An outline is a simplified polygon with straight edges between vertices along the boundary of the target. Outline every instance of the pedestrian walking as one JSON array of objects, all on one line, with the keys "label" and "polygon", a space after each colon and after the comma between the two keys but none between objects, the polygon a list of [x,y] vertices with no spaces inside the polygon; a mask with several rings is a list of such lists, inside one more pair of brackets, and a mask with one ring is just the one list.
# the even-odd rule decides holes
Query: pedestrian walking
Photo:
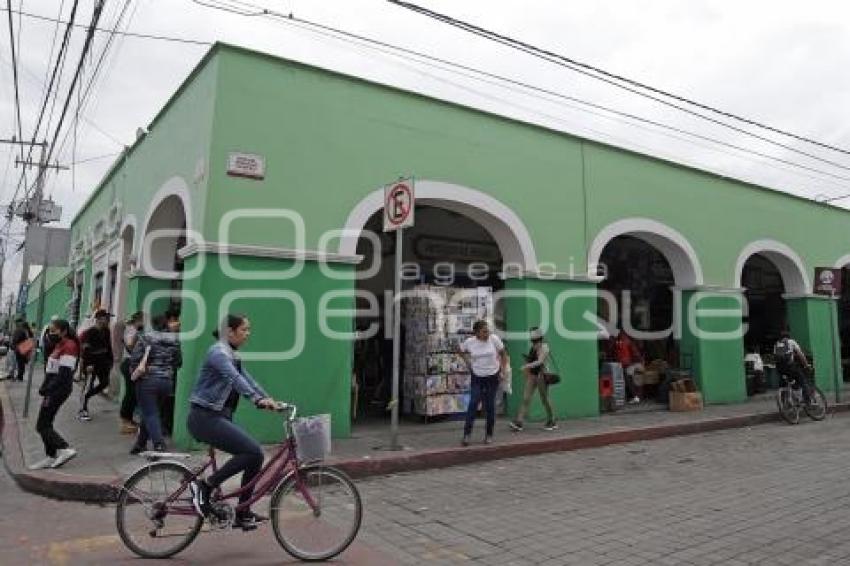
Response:
[{"label": "pedestrian walking", "polygon": [[548,390],[549,385],[546,383],[545,376],[547,372],[547,362],[550,356],[549,345],[545,342],[543,333],[538,327],[532,327],[530,331],[531,348],[526,356],[526,363],[521,367],[525,378],[523,399],[515,420],[510,423],[510,428],[518,433],[524,429],[523,421],[535,392],[539,392],[540,398],[547,415],[547,419],[543,429],[550,430],[557,429],[553,410],[549,399]]},{"label": "pedestrian walking", "polygon": [[12,339],[12,348],[14,351],[17,372],[14,378],[18,381],[23,381],[26,367],[34,354],[36,346],[32,330],[24,319],[18,319]]},{"label": "pedestrian walking", "polygon": [[164,451],[166,447],[161,419],[160,406],[173,394],[176,371],[182,364],[182,356],[179,340],[179,319],[170,318],[165,315],[160,315],[153,320],[153,331],[140,335],[133,350],[130,363],[131,377],[135,383],[137,400],[142,416],[138,436],[129,454],[136,455],[146,450],[150,440],[155,451]]},{"label": "pedestrian walking", "polygon": [[39,390],[39,395],[43,398],[37,419],[36,429],[43,441],[46,457],[32,466],[30,469],[58,468],[77,455],[77,451],[71,447],[68,443],[54,428],[54,422],[59,410],[71,394],[73,387],[73,375],[78,363],[80,347],[79,341],[67,321],[61,319],[51,322],[48,339],[55,345],[48,360],[44,380]]},{"label": "pedestrian walking", "polygon": [[99,309],[95,314],[95,325],[87,329],[80,338],[82,346],[82,362],[87,371],[93,374],[77,417],[83,421],[90,421],[91,417],[88,408],[89,399],[108,389],[113,361],[112,339],[109,327],[109,322],[112,315],[103,309]]},{"label": "pedestrian walking", "polygon": [[124,380],[124,393],[120,409],[121,427],[119,431],[123,434],[137,434],[138,426],[134,420],[134,416],[137,406],[136,386],[131,377],[130,365],[132,352],[144,327],[144,314],[139,311],[130,316],[125,325],[122,342],[123,349],[120,370]]},{"label": "pedestrian walking", "polygon": [[507,363],[507,354],[500,338],[492,334],[486,321],[480,320],[473,324],[474,335],[463,342],[460,347],[460,353],[471,373],[471,393],[463,432],[462,445],[468,447],[479,404],[483,402],[486,417],[484,443],[489,444],[492,440],[495,423],[495,398],[501,374],[505,370]]},{"label": "pedestrian walking", "polygon": [[50,332],[51,324],[59,319],[59,315],[53,315],[48,323],[44,328],[41,334],[41,338],[40,339],[44,362],[46,367],[55,344],[50,340]]}]

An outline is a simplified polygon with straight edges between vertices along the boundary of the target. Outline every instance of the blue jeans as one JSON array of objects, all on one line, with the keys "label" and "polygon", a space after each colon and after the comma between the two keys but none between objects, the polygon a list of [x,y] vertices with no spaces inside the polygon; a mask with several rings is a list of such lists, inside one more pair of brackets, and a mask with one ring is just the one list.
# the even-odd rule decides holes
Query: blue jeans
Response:
[{"label": "blue jeans", "polygon": [[[224,481],[240,472],[243,472],[241,486],[245,486],[252,481],[261,470],[265,456],[259,443],[232,422],[230,415],[225,412],[219,412],[192,404],[187,423],[189,432],[195,439],[234,456],[207,478],[208,484],[213,487],[221,485]],[[246,503],[252,497],[252,490],[248,490],[239,496],[239,503]]]},{"label": "blue jeans", "polygon": [[136,444],[141,447],[146,447],[149,438],[153,441],[154,447],[164,444],[159,407],[161,401],[168,398],[172,394],[173,386],[172,380],[154,377],[144,377],[136,382],[136,391],[137,401],[142,417]]},{"label": "blue jeans", "polygon": [[467,436],[471,434],[473,428],[473,424],[476,417],[478,404],[483,400],[486,418],[486,423],[485,434],[492,437],[495,424],[495,399],[499,381],[499,375],[495,374],[488,376],[478,376],[473,374],[471,380],[471,390],[470,401],[468,406],[464,429],[464,435]]}]

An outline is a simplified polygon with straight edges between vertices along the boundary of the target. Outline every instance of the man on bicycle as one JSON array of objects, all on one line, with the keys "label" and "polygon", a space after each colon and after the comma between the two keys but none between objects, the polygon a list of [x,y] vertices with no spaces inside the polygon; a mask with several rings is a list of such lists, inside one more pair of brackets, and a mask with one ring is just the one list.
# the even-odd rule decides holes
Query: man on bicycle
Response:
[{"label": "man on bicycle", "polygon": [[788,330],[784,329],[780,334],[780,338],[774,347],[774,354],[777,370],[782,374],[795,381],[802,390],[803,399],[805,403],[810,404],[812,400],[811,394],[811,390],[808,378],[812,368],[798,343],[791,338]]}]

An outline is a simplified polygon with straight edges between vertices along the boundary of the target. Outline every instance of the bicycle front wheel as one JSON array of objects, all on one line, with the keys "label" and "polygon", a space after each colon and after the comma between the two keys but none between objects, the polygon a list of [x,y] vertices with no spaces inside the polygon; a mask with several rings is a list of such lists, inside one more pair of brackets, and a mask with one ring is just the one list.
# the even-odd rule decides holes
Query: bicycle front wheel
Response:
[{"label": "bicycle front wheel", "polygon": [[301,468],[277,487],[271,498],[270,518],[276,538],[282,547],[293,557],[306,561],[324,561],[336,556],[345,550],[357,535],[362,519],[362,504],[358,490],[345,473],[332,467],[316,465]]},{"label": "bicycle front wheel", "polygon": [[790,388],[783,387],[777,390],[777,396],[776,398],[779,411],[780,414],[785,421],[790,424],[798,424],[800,417],[800,408],[795,402],[792,397],[792,392]]},{"label": "bicycle front wheel", "polygon": [[173,497],[192,476],[192,472],[184,466],[175,462],[156,462],[139,469],[125,482],[117,504],[116,515],[117,529],[121,539],[129,550],[144,558],[168,558],[183,550],[196,538],[203,524],[203,518],[194,511],[189,490],[185,488],[179,496]]},{"label": "bicycle front wheel", "polygon": [[809,404],[805,404],[804,410],[810,418],[816,421],[821,421],[825,419],[827,413],[828,405],[825,395],[816,387],[814,385],[810,394],[811,396],[811,400]]}]

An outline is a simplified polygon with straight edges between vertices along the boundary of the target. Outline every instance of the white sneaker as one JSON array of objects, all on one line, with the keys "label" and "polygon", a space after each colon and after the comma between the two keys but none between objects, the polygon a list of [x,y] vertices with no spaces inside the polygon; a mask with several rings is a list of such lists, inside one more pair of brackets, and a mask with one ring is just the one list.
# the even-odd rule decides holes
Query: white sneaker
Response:
[{"label": "white sneaker", "polygon": [[56,459],[51,467],[55,469],[60,467],[73,458],[77,455],[77,451],[72,448],[66,448],[58,450]]},{"label": "white sneaker", "polygon": [[42,460],[30,466],[29,465],[29,470],[39,470],[53,467],[55,459],[51,457],[47,457]]},{"label": "white sneaker", "polygon": [[640,402],[640,398],[636,396],[629,402],[632,404],[639,404]]}]

